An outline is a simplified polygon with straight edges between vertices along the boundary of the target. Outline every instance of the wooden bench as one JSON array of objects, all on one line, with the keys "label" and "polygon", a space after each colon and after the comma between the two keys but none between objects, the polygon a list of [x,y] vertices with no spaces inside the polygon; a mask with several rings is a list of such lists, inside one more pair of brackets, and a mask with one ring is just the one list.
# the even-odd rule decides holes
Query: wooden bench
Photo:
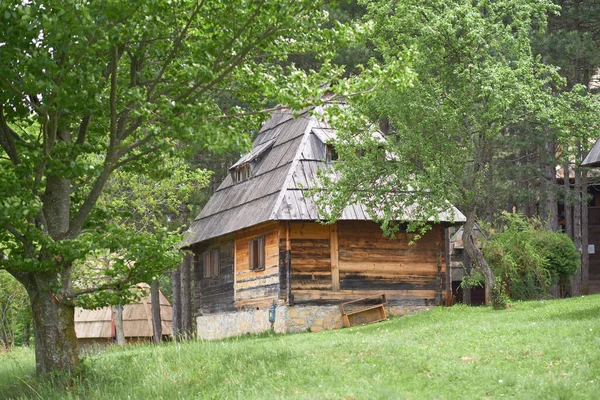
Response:
[{"label": "wooden bench", "polygon": [[347,327],[366,324],[376,322],[387,319],[386,313],[384,307],[387,302],[385,294],[381,294],[351,301],[340,304],[340,308],[345,326]]}]

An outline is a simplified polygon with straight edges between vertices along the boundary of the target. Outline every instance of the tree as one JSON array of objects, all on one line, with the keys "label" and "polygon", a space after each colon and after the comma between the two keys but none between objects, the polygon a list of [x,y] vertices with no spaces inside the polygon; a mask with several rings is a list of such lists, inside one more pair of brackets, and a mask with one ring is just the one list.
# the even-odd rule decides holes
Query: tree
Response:
[{"label": "tree", "polygon": [[[523,126],[540,131],[560,121],[569,110],[568,104],[557,99],[550,88],[561,83],[554,70],[543,63],[531,50],[531,36],[536,29],[543,29],[547,13],[557,9],[546,1],[529,0],[488,2],[459,0],[445,1],[369,2],[369,16],[374,22],[372,40],[385,62],[396,62],[399,54],[411,59],[412,80],[410,85],[399,85],[391,79],[381,81],[378,89],[359,97],[350,97],[343,110],[332,110],[330,117],[341,132],[336,143],[340,161],[333,166],[334,174],[323,172],[320,178],[325,189],[319,192],[324,215],[336,219],[344,205],[359,202],[365,204],[392,235],[402,221],[414,221],[409,228],[425,227],[428,221],[436,220],[440,212],[448,209],[448,202],[455,204],[466,214],[463,241],[471,262],[485,278],[487,299],[495,300],[493,296],[496,281],[482,254],[475,244],[472,233],[476,218],[486,216],[488,203],[510,191],[512,186],[504,179],[505,171],[520,159],[519,129]],[[384,141],[372,138],[372,120],[389,120],[390,130]]]},{"label": "tree", "polygon": [[23,288],[14,278],[4,271],[0,271],[0,349],[10,349],[17,344],[23,344],[28,345],[28,339],[25,332],[30,324],[31,314],[28,308],[29,305],[26,292]]},{"label": "tree", "polygon": [[[130,282],[149,281],[156,271],[173,267],[181,260],[167,231],[141,233],[126,225],[113,223],[118,210],[100,206],[102,195],[115,171],[163,175],[167,172],[161,154],[182,155],[192,141],[210,150],[245,141],[248,123],[254,126],[263,116],[248,111],[278,102],[299,108],[323,79],[319,73],[302,73],[289,65],[284,76],[280,63],[290,52],[301,52],[308,46],[326,56],[334,49],[333,39],[346,28],[339,26],[324,32],[319,26],[326,18],[318,1],[146,1],[102,1],[6,1],[0,19],[0,144],[0,251],[7,255],[0,265],[25,286],[32,305],[37,372],[71,371],[78,362],[78,351],[74,328],[74,305],[84,293],[120,291]],[[113,278],[109,283],[77,289],[73,285],[75,269],[90,253],[112,258],[105,271]],[[223,96],[234,96],[243,107],[220,107]],[[332,72],[325,62],[323,75]]]}]

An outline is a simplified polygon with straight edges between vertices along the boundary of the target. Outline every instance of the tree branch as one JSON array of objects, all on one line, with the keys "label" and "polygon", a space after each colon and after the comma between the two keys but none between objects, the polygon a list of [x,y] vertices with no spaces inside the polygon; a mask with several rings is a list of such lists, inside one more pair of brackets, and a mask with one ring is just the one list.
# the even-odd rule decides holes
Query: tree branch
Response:
[{"label": "tree branch", "polygon": [[204,4],[204,0],[202,0],[196,7],[190,16],[184,28],[181,32],[176,39],[172,49],[167,58],[163,64],[159,72],[153,82],[148,88],[147,95],[147,100],[150,101],[153,92],[155,88],[158,83],[162,78],[166,70],[174,58],[189,28],[203,6]]},{"label": "tree branch", "polygon": [[1,78],[11,89],[25,100],[33,110],[35,110],[38,114],[43,116],[48,114],[40,108],[37,104],[29,99],[25,93],[18,88],[4,76],[0,76],[0,80]]},{"label": "tree branch", "polygon": [[12,163],[16,165],[21,164],[21,160],[16,147],[14,140],[14,135],[18,136],[8,125],[6,121],[4,113],[4,109],[2,105],[0,105],[0,145],[5,151],[12,162]]}]

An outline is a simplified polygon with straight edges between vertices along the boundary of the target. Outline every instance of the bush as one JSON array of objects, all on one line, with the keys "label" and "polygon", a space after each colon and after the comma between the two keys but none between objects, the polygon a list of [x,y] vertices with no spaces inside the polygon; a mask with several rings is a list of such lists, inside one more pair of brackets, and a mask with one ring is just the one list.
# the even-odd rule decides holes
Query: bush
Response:
[{"label": "bush", "polygon": [[571,239],[566,234],[547,231],[542,231],[535,237],[536,245],[546,261],[545,267],[550,273],[553,279],[554,284],[558,283],[564,285],[568,283],[572,275],[580,268],[581,260],[580,255]]},{"label": "bush", "polygon": [[529,219],[518,213],[503,213],[500,220],[503,225],[491,234],[491,239],[486,243],[484,254],[495,276],[504,283],[506,292],[513,300],[524,300],[540,298],[546,295],[551,285],[558,283],[564,284],[579,267],[580,263],[580,257],[572,241],[565,234],[553,232],[545,228],[542,222],[537,219]]}]

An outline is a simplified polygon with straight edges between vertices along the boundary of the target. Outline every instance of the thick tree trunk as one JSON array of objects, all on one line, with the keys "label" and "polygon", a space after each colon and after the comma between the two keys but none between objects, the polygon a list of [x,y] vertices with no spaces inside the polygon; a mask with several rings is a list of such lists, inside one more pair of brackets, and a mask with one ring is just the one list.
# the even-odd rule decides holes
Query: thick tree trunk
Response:
[{"label": "thick tree trunk", "polygon": [[124,346],[126,343],[123,320],[123,304],[119,304],[113,307],[114,322],[115,326],[116,343],[121,346]]},{"label": "thick tree trunk", "polygon": [[181,266],[181,303],[182,333],[185,338],[189,338],[193,335],[192,328],[192,304],[191,281],[191,268],[192,256],[190,253],[186,253]]},{"label": "thick tree trunk", "polygon": [[546,222],[549,229],[553,231],[558,231],[558,212],[555,192],[556,188],[556,173],[555,166],[556,162],[555,155],[556,152],[554,143],[546,136],[543,146],[543,157],[546,159],[543,165],[543,169],[545,177],[541,188],[544,192],[543,197],[546,203],[540,206],[544,211],[540,213]]},{"label": "thick tree trunk", "polygon": [[463,243],[465,250],[468,254],[474,267],[484,276],[485,282],[485,304],[488,305],[492,302],[494,307],[497,307],[497,300],[494,294],[496,287],[496,282],[493,273],[476,244],[473,235],[473,231],[476,220],[476,208],[474,207],[468,213],[466,222],[463,228]]},{"label": "thick tree trunk", "polygon": [[53,274],[44,277],[40,272],[26,280],[21,280],[27,290],[32,308],[36,362],[36,370],[38,374],[42,374],[56,371],[71,372],[79,364],[78,351],[78,344],[75,332],[74,319],[74,306],[61,300],[59,296],[51,290],[58,278]]},{"label": "thick tree trunk", "polygon": [[181,331],[182,333],[181,320],[182,315],[181,310],[181,272],[179,268],[172,271],[171,275],[172,281],[172,288],[173,292],[172,299],[172,305],[173,323],[172,327],[174,339],[178,341],[181,339]]},{"label": "thick tree trunk", "polygon": [[153,279],[151,287],[151,310],[152,316],[153,338],[153,343],[160,343],[162,338],[162,325],[160,311],[160,304],[159,283],[157,279]]}]

